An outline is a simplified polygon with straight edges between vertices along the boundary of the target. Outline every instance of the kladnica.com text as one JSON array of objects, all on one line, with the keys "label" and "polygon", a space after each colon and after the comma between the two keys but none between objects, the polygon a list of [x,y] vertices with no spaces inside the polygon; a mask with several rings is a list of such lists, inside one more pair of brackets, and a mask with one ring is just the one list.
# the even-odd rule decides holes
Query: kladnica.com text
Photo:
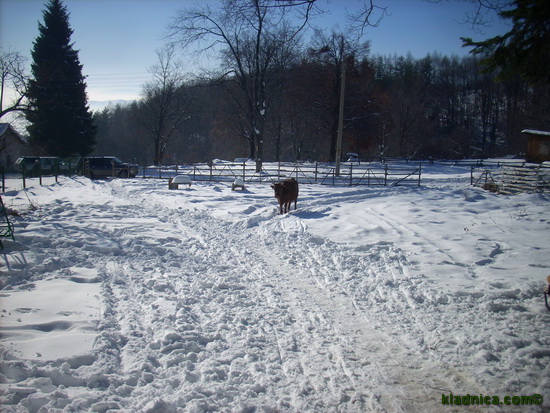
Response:
[{"label": "kladnica.com text", "polygon": [[467,394],[463,396],[454,395],[452,394],[442,394],[442,405],[512,405],[516,406],[527,405],[543,405],[543,396],[539,394],[535,394],[528,396],[507,396],[501,397],[497,396],[477,395],[473,395]]}]

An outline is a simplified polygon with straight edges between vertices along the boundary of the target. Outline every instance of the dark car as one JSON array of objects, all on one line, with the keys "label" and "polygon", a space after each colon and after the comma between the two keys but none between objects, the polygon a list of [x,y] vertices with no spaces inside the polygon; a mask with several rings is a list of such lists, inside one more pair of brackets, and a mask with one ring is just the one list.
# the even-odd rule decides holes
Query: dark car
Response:
[{"label": "dark car", "polygon": [[83,166],[80,162],[79,167],[83,174],[91,178],[91,179],[113,177],[122,177],[126,178],[131,177],[135,177],[138,173],[138,166],[134,164],[125,163],[113,156],[98,156],[96,157],[87,157],[83,158]]},{"label": "dark car", "polygon": [[15,163],[18,169],[28,177],[34,177],[48,175],[69,174],[70,170],[70,166],[69,163],[57,157],[24,156],[17,159]]}]

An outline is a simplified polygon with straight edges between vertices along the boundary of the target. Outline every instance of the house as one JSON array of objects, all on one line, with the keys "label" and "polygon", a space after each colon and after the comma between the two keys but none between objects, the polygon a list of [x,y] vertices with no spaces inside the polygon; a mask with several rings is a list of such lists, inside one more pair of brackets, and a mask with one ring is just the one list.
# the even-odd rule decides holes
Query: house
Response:
[{"label": "house", "polygon": [[5,171],[14,171],[15,169],[14,163],[21,156],[25,155],[27,148],[26,142],[22,138],[20,134],[8,123],[0,123],[0,168],[3,167]]},{"label": "house", "polygon": [[527,145],[526,160],[529,162],[541,163],[545,161],[550,161],[550,132],[535,130],[530,130],[526,129],[522,131],[527,137]]}]

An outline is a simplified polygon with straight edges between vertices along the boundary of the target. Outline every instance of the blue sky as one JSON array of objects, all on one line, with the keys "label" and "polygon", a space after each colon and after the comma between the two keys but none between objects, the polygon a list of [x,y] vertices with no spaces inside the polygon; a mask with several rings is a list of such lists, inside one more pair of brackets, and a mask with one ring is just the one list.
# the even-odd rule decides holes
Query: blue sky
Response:
[{"label": "blue sky", "polygon": [[[147,69],[157,62],[155,51],[162,47],[167,25],[178,9],[189,7],[195,4],[196,0],[64,0],[70,15],[70,24],[74,32],[72,39],[79,55],[88,84],[88,93],[90,101],[130,100],[138,98],[142,86],[150,77]],[[405,55],[410,52],[413,56],[419,58],[434,52],[449,55],[464,55],[469,52],[461,46],[460,35],[479,39],[503,33],[508,29],[501,23],[486,30],[481,34],[473,32],[470,25],[462,23],[466,12],[474,10],[470,1],[442,0],[439,4],[425,0],[377,0],[376,4],[387,8],[388,13],[377,27],[367,29],[364,39],[371,41],[373,54],[392,55]],[[15,50],[29,56],[38,32],[38,21],[42,22],[42,13],[46,0],[0,0],[0,47],[4,50]],[[346,24],[345,10],[353,11],[361,5],[361,0],[318,0],[321,7],[332,11],[315,23],[328,29],[338,26],[343,30]],[[183,70],[190,71],[194,69],[191,65]]]}]

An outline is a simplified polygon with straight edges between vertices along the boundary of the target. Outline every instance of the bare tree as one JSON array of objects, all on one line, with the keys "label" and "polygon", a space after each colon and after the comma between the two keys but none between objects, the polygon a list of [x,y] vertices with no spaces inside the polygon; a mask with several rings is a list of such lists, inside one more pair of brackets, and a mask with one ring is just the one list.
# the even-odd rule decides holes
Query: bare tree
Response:
[{"label": "bare tree", "polygon": [[[28,77],[25,72],[25,66],[26,58],[18,52],[10,52],[0,52],[0,119],[9,112],[22,111],[26,109],[26,105],[23,103],[26,96],[27,84]],[[5,106],[5,99],[8,92],[11,90],[12,98]]]},{"label": "bare tree", "polygon": [[[180,11],[170,27],[171,38],[184,47],[199,45],[200,51],[219,51],[221,56],[222,78],[231,80],[238,85],[239,95],[233,95],[235,103],[240,107],[246,118],[247,124],[243,134],[251,142],[250,157],[255,158],[257,171],[261,171],[264,145],[264,132],[270,102],[269,89],[276,77],[277,67],[281,65],[287,50],[298,41],[298,34],[305,24],[312,10],[314,1],[267,0],[224,0],[219,8],[213,9],[208,6],[196,9]],[[289,23],[289,13],[300,13],[302,20],[298,19],[299,25],[294,26]]]},{"label": "bare tree", "polygon": [[159,62],[150,69],[154,79],[143,87],[143,100],[141,104],[138,119],[153,142],[154,148],[154,163],[158,165],[162,164],[167,146],[171,142],[175,132],[182,121],[189,116],[188,110],[191,102],[190,96],[183,89],[184,80],[178,62],[174,62],[174,47],[169,47],[157,52]]},{"label": "bare tree", "polygon": [[[329,35],[320,30],[316,30],[313,45],[310,54],[317,57],[330,68],[331,79],[327,81],[331,83],[331,91],[324,101],[316,101],[317,104],[323,106],[327,113],[326,120],[330,125],[331,134],[330,137],[330,146],[328,159],[334,162],[335,156],[340,116],[340,109],[344,110],[346,102],[340,102],[341,91],[342,85],[344,88],[344,96],[346,101],[351,91],[346,91],[345,82],[342,82],[342,77],[354,69],[356,62],[360,62],[367,58],[370,48],[370,43],[352,40],[343,33],[334,31]],[[345,121],[342,119],[344,128],[349,124],[349,120]]]}]

